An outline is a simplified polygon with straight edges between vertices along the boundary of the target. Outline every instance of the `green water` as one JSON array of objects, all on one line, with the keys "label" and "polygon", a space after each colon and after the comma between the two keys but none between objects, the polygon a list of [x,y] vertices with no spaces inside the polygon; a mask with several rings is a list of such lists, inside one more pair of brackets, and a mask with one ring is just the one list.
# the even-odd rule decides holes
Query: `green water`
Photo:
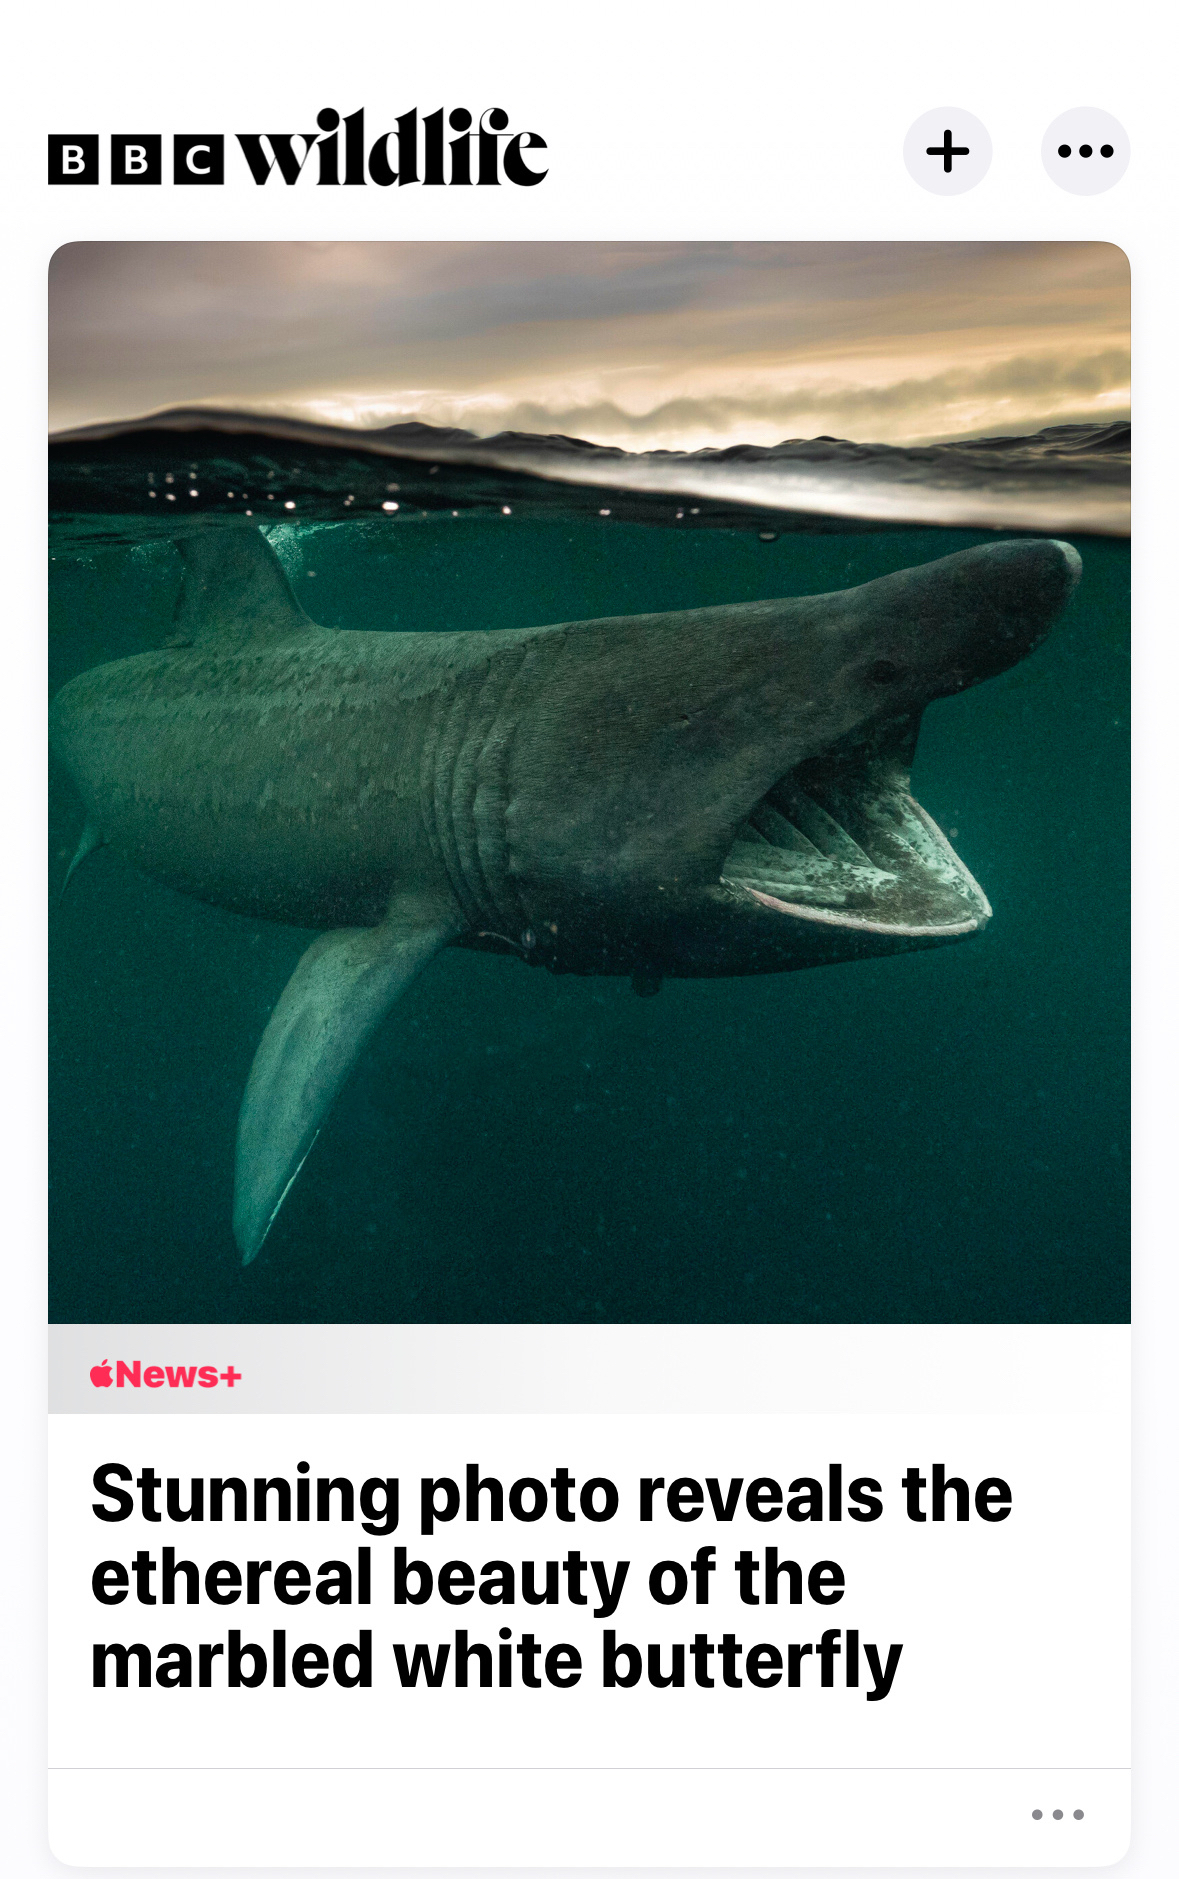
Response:
[{"label": "green water", "polygon": [[[265,1020],[310,936],[218,912],[142,879],[108,850],[91,858],[55,905],[83,814],[65,773],[52,775],[51,1317],[56,1320],[1110,1321],[1128,1318],[1128,544],[1080,537],[1083,584],[1046,642],[1021,666],[926,712],[913,787],[990,897],[995,917],[981,937],[939,950],[761,979],[666,982],[658,998],[635,998],[625,980],[558,978],[511,961],[452,950],[432,963],[390,1015],[337,1104],[256,1263],[242,1270],[230,1231],[234,1131],[242,1090]],[[389,630],[494,628],[827,591],[996,538],[988,533],[915,529],[757,538],[756,531],[466,515],[355,523],[307,532],[294,584],[306,609],[324,624]],[[54,689],[83,668],[161,645],[169,632],[180,561],[164,540],[55,558],[51,564],[51,676]]]}]

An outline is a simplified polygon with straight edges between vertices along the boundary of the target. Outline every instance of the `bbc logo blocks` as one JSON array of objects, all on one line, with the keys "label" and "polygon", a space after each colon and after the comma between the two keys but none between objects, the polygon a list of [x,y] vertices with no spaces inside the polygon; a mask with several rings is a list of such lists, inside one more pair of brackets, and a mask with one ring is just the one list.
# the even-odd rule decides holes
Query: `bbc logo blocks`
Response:
[{"label": "bbc logo blocks", "polygon": [[173,182],[177,185],[200,184],[222,185],[224,181],[224,136],[219,134],[198,135],[189,134],[173,136]]},{"label": "bbc logo blocks", "polygon": [[117,135],[111,137],[111,161],[110,182],[117,185],[159,185],[162,178],[162,139],[159,134]]},{"label": "bbc logo blocks", "polygon": [[[160,185],[162,181],[162,138],[160,134],[113,134],[110,140],[110,183],[117,185]],[[223,134],[179,134],[173,137],[173,183],[177,185],[223,185],[225,169]],[[48,183],[66,185],[99,184],[99,138],[97,134],[51,134],[48,139]]]},{"label": "bbc logo blocks", "polygon": [[99,182],[99,139],[97,134],[50,134],[48,141],[48,180],[50,184],[95,185]]}]

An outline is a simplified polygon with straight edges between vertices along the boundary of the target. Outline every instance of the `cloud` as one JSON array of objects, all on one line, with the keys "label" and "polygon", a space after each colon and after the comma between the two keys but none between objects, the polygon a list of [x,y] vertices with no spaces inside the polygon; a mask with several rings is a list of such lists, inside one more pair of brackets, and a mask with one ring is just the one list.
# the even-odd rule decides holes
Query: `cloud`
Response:
[{"label": "cloud", "polygon": [[1086,355],[1045,354],[1001,359],[977,369],[957,369],[863,385],[830,380],[786,389],[758,382],[739,392],[668,397],[642,409],[627,408],[607,396],[576,400],[520,398],[482,394],[466,397],[420,388],[400,397],[331,397],[308,400],[300,412],[326,422],[373,426],[418,418],[440,425],[458,425],[485,436],[504,430],[569,435],[630,449],[697,448],[740,441],[769,444],[797,435],[834,434],[869,442],[920,442],[994,429],[1007,432],[1081,418],[1125,416],[1129,408],[1129,354],[1125,348],[1111,347]]},{"label": "cloud", "polygon": [[567,432],[633,448],[694,447],[825,431],[883,442],[1025,426],[1125,406],[1128,381],[1128,272],[1121,252],[1104,243],[532,243],[77,243],[58,252],[51,275],[51,390],[55,426],[137,414],[162,405],[206,401],[373,424],[411,416],[486,433],[505,428]]}]

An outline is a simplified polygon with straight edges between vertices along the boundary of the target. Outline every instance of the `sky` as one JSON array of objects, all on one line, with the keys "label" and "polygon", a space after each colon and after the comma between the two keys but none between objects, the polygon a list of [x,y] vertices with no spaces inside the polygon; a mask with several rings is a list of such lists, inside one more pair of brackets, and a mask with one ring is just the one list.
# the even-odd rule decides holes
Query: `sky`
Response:
[{"label": "sky", "polygon": [[57,251],[50,270],[50,414],[52,431],[201,403],[367,428],[412,419],[489,434],[508,429],[567,434],[631,450],[693,449],[825,435],[892,444],[1035,430],[1046,424],[1115,419],[1129,414],[1129,267],[1119,249],[1104,243],[129,243],[74,243]]}]

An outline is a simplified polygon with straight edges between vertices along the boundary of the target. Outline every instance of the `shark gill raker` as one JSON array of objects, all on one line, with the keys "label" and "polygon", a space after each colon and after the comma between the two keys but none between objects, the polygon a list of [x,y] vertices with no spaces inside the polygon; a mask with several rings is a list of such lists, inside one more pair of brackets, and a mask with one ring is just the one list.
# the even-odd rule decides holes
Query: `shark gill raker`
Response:
[{"label": "shark gill raker", "polygon": [[263,535],[248,524],[213,527],[177,542],[185,570],[170,647],[86,671],[53,703],[52,739],[86,806],[78,858],[106,843],[154,878],[223,908],[323,931],[301,960],[269,1019],[243,1095],[237,1144],[234,1231],[245,1262],[253,1259],[351,1068],[394,1001],[440,947],[456,945],[520,956],[555,971],[630,975],[637,991],[654,992],[663,976],[723,976],[777,971],[953,941],[980,929],[991,915],[985,896],[908,788],[923,707],[1012,665],[1036,647],[1078,580],[1080,559],[1067,543],[1027,539],[979,547],[831,594],[505,631],[402,633],[324,630],[303,612]]}]

